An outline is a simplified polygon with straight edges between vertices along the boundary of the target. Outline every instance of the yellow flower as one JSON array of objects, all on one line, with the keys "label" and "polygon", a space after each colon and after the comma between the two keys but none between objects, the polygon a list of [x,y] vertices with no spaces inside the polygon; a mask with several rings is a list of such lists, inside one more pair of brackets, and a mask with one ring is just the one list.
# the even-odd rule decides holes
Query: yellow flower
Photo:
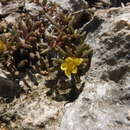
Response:
[{"label": "yellow flower", "polygon": [[83,61],[83,59],[81,58],[75,58],[69,57],[65,59],[64,63],[61,64],[61,70],[63,70],[64,71],[66,76],[69,77],[70,77],[72,73],[75,74],[77,73],[77,68]]},{"label": "yellow flower", "polygon": [[0,53],[4,52],[7,48],[4,42],[0,40]]}]

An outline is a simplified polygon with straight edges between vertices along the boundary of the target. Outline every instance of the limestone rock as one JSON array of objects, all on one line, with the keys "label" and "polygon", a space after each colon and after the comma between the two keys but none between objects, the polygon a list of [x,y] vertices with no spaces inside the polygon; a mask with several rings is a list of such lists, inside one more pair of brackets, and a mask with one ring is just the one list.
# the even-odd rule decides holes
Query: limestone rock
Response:
[{"label": "limestone rock", "polygon": [[96,17],[102,21],[101,23],[96,25],[98,27],[92,28],[96,26],[94,25],[89,27],[89,32],[85,41],[90,44],[94,49],[94,55],[92,61],[92,65],[90,70],[83,80],[85,83],[85,87],[83,91],[77,100],[73,103],[66,105],[65,113],[62,120],[60,130],[126,130],[130,129],[129,113],[130,109],[130,77],[130,26],[130,7],[126,7],[124,8],[113,8],[105,10],[100,10],[95,13]]},{"label": "limestone rock", "polygon": [[84,0],[50,0],[57,3],[62,6],[62,7],[66,9],[75,10],[75,11],[78,10],[83,9],[87,9],[88,7],[88,3]]}]

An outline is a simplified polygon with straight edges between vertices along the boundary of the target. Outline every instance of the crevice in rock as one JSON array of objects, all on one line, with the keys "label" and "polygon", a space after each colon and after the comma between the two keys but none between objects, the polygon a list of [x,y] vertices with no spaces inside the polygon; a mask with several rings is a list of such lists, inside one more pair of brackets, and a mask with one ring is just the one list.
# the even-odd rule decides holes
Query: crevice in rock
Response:
[{"label": "crevice in rock", "polygon": [[121,6],[121,3],[128,4],[126,3],[130,2],[130,0],[110,0],[112,7],[116,7]]},{"label": "crevice in rock", "polygon": [[124,75],[128,72],[129,68],[127,66],[124,66],[117,68],[113,70],[111,70],[108,72],[108,76],[110,80],[115,81],[117,83],[122,79]]},{"label": "crevice in rock", "polygon": [[90,22],[85,24],[84,25],[81,30],[86,32],[88,35],[89,32],[92,33],[97,30],[100,25],[102,24],[103,20],[95,16],[92,21],[91,19]]},{"label": "crevice in rock", "polygon": [[85,12],[81,14],[76,22],[74,26],[74,28],[79,29],[80,28],[85,24],[91,20],[91,15],[92,14],[88,13]]}]

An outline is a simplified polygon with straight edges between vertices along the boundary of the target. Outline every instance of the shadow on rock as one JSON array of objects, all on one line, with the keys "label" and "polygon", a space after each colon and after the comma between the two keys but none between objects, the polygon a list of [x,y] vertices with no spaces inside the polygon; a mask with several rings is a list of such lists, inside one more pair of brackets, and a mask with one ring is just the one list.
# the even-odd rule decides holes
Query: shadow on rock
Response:
[{"label": "shadow on rock", "polygon": [[73,78],[72,79],[72,80],[65,79],[67,78],[65,76],[61,76],[61,74],[59,79],[58,76],[59,78],[59,74],[55,79],[49,80],[47,80],[45,84],[49,89],[50,90],[46,92],[47,96],[51,96],[52,98],[53,99],[60,102],[61,101],[73,102],[73,101],[77,99],[79,95],[82,91],[84,87],[84,83],[80,85],[79,86],[81,87],[77,87],[77,84]]},{"label": "shadow on rock", "polygon": [[24,93],[24,91],[19,85],[19,84],[14,81],[0,76],[0,97],[2,97],[7,100],[5,101],[8,102],[8,103],[13,101],[14,97],[19,98],[21,93]]}]

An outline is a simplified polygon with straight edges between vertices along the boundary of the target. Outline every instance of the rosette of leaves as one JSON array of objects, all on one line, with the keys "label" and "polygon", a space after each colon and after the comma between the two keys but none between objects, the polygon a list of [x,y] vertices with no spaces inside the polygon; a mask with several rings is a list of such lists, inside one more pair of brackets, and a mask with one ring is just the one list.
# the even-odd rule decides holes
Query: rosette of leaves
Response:
[{"label": "rosette of leaves", "polygon": [[46,66],[45,65],[44,59],[41,55],[40,52],[45,48],[47,48],[47,45],[42,45],[41,39],[44,37],[44,30],[46,27],[46,26],[42,20],[36,19],[27,14],[20,17],[17,21],[15,25],[11,24],[9,24],[7,25],[8,29],[8,38],[5,33],[1,36],[3,40],[4,38],[5,43],[7,43],[8,47],[6,55],[3,57],[5,58],[3,62],[7,70],[17,78],[20,74],[24,72],[29,71],[36,73],[36,72],[40,73],[41,70],[45,69]]},{"label": "rosette of leaves", "polygon": [[[50,48],[54,51],[50,51],[50,60],[52,61],[52,65],[51,70],[56,71],[54,70],[58,71],[54,80],[50,80],[46,82],[46,87],[47,85],[50,89],[47,93],[47,95],[52,95],[54,99],[58,100],[59,101],[68,100],[72,100],[72,101],[76,99],[78,95],[82,90],[82,86],[78,89],[76,86],[78,85],[76,84],[80,82],[80,76],[89,70],[91,62],[92,54],[93,56],[93,51],[91,47],[88,44],[84,43],[84,34],[77,30],[71,29],[69,27],[65,30],[65,33],[62,33],[55,41],[52,48]],[[53,88],[49,87],[51,82],[53,82]],[[76,96],[71,96],[74,95]]]},{"label": "rosette of leaves", "polygon": [[52,48],[56,55],[56,56],[51,59],[54,61],[54,66],[58,71],[59,66],[63,63],[66,58],[71,57],[72,59],[76,58],[83,59],[83,61],[80,66],[76,74],[80,75],[79,76],[86,72],[89,69],[90,65],[93,52],[92,48],[88,45],[89,44],[84,43],[84,33],[82,33],[79,31],[75,29],[75,30],[72,28],[69,28],[69,27],[65,30],[63,31],[66,33],[62,33],[61,36],[56,39],[54,43],[53,42],[54,47]]},{"label": "rosette of leaves", "polygon": [[[39,16],[32,16],[27,13],[24,13],[20,16],[15,25],[9,24],[7,26],[7,30],[8,36],[3,34],[0,38],[7,44],[6,55],[4,61],[4,66],[10,71],[14,78],[18,78],[21,73],[27,73],[25,72],[32,73],[40,73],[45,70],[48,72],[58,72],[55,76],[55,83],[53,89],[60,89],[62,85],[63,90],[66,85],[61,84],[63,83],[68,85],[68,88],[75,88],[72,86],[76,86],[76,81],[77,83],[76,77],[80,78],[83,72],[87,72],[90,66],[92,54],[93,53],[91,48],[88,44],[84,43],[85,33],[80,31],[76,29],[70,24],[73,18],[70,11],[66,11],[56,4],[51,2],[46,2],[40,7],[43,7],[43,11],[39,12]],[[2,49],[3,47],[2,43],[1,45]]]},{"label": "rosette of leaves", "polygon": [[[77,72],[79,76],[84,72],[85,72],[89,69],[91,61],[92,54],[93,52],[90,46],[89,45],[84,43],[85,35],[85,33],[77,29],[75,29],[69,24],[72,22],[73,18],[73,16],[67,12],[61,11],[57,16],[55,20],[57,20],[57,22],[56,24],[52,18],[50,18],[46,13],[45,15],[47,18],[52,24],[54,28],[51,28],[51,30],[48,30],[45,36],[51,49],[48,53],[47,56],[49,53],[49,61],[51,61],[51,64],[49,69],[55,71],[55,70],[59,70],[60,66],[64,61],[66,58],[71,57],[72,59],[77,58],[82,58],[84,62],[83,61],[79,70],[81,71],[77,71]],[[42,51],[45,52],[45,51],[46,50]],[[50,32],[52,33],[49,33]]]}]

